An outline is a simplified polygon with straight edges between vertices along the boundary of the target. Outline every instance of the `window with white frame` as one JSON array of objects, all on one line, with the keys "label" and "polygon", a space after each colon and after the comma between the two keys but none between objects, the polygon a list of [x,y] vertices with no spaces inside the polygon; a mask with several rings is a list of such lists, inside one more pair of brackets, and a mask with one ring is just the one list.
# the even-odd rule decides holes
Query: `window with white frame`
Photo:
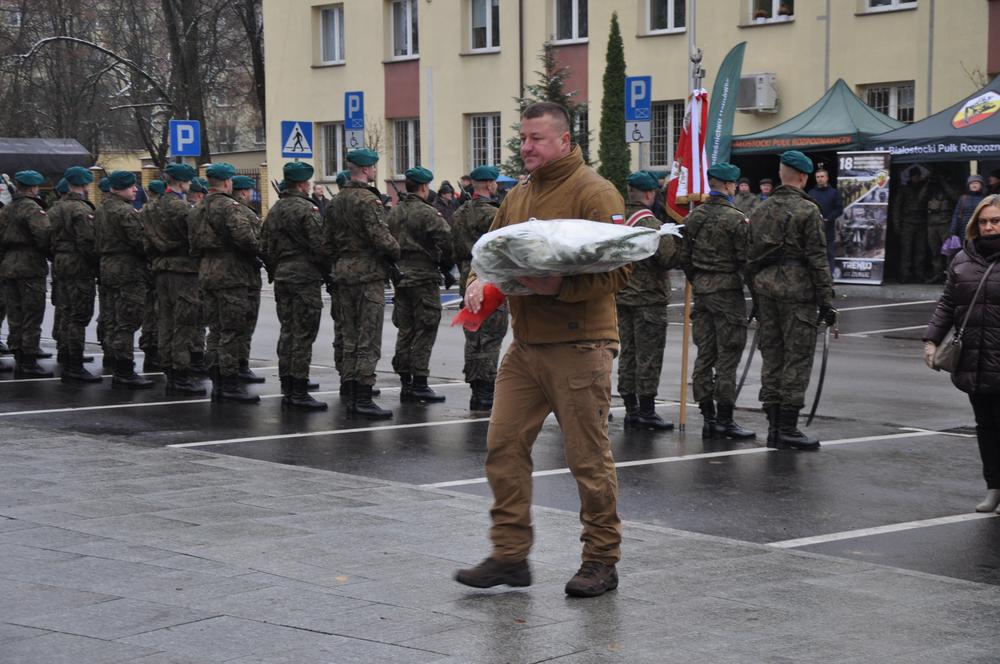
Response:
[{"label": "window with white frame", "polygon": [[652,103],[652,115],[650,157],[650,165],[669,168],[673,162],[675,149],[682,131],[685,111],[685,102],[679,101],[664,101]]},{"label": "window with white frame", "polygon": [[336,5],[321,9],[321,60],[323,64],[338,64],[344,62],[344,20],[343,5]]},{"label": "window with white frame", "polygon": [[500,113],[469,115],[469,134],[470,156],[469,171],[479,166],[493,166],[501,163],[501,138]]},{"label": "window with white frame", "polygon": [[917,7],[917,0],[866,0],[866,6],[868,11],[889,11],[901,9],[909,9]]},{"label": "window with white frame", "polygon": [[471,0],[471,51],[499,49],[499,0]]},{"label": "window with white frame", "polygon": [[393,57],[407,57],[419,55],[418,24],[418,0],[392,0],[392,9]]},{"label": "window with white frame", "polygon": [[914,122],[914,82],[869,85],[863,88],[865,103],[875,110],[903,122],[910,123]]},{"label": "window with white frame", "polygon": [[588,38],[588,0],[554,0],[555,12],[555,32],[556,40],[580,40]]},{"label": "window with white frame", "polygon": [[322,180],[334,180],[338,172],[344,170],[346,162],[346,149],[344,139],[343,122],[321,124],[322,140]]},{"label": "window with white frame", "polygon": [[420,164],[420,126],[419,119],[400,119],[392,121],[393,153],[393,166],[395,174],[402,175],[407,170]]},{"label": "window with white frame", "polygon": [[794,16],[794,0],[749,0],[750,6],[750,18],[755,22],[766,22],[788,20]]},{"label": "window with white frame", "polygon": [[677,30],[682,30],[685,26],[686,0],[648,0],[648,32],[653,33]]}]

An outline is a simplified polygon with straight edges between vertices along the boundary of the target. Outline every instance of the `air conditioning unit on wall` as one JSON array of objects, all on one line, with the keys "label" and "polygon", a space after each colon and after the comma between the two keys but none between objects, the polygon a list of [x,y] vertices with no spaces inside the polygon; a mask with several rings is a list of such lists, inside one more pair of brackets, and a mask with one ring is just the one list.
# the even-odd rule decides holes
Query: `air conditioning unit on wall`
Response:
[{"label": "air conditioning unit on wall", "polygon": [[778,109],[778,100],[776,86],[776,76],[772,73],[758,73],[756,74],[746,74],[741,76],[739,89],[737,97],[737,110],[743,112],[776,113]]}]

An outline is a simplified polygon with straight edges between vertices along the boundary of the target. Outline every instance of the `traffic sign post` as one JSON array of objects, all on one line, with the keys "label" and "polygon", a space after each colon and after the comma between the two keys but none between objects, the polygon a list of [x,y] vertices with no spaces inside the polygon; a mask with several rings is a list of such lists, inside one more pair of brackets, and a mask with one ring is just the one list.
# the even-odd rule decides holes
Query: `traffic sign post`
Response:
[{"label": "traffic sign post", "polygon": [[364,93],[360,91],[345,92],[344,133],[345,146],[350,150],[364,147],[364,130],[365,126],[364,109]]},{"label": "traffic sign post", "polygon": [[626,143],[646,143],[651,142],[651,76],[635,76],[625,78],[625,123]]},{"label": "traffic sign post", "polygon": [[281,130],[282,158],[310,159],[313,157],[313,126],[311,122],[305,121],[281,121]]},{"label": "traffic sign post", "polygon": [[169,144],[171,157],[195,157],[200,156],[201,141],[200,136],[200,122],[195,120],[169,120]]}]

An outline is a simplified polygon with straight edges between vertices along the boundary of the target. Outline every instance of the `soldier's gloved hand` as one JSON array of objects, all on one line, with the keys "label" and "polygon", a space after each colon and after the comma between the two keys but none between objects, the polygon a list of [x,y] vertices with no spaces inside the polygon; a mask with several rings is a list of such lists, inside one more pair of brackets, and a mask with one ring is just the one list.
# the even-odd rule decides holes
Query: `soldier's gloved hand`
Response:
[{"label": "soldier's gloved hand", "polygon": [[925,363],[929,368],[934,369],[934,358],[937,348],[936,344],[930,341],[925,341],[923,349],[923,356]]},{"label": "soldier's gloved hand", "polygon": [[819,314],[817,323],[822,322],[832,328],[837,322],[838,311],[834,308],[828,305],[823,305],[819,307]]}]

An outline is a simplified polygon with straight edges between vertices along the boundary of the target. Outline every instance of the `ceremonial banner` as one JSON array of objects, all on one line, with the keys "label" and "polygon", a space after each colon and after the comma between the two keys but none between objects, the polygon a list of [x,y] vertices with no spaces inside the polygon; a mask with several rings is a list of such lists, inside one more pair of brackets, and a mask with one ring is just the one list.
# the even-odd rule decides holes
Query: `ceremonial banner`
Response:
[{"label": "ceremonial banner", "polygon": [[834,262],[833,279],[838,283],[882,284],[884,280],[885,251],[888,213],[890,156],[888,152],[839,152],[837,186],[844,204],[844,212],[835,222]]},{"label": "ceremonial banner", "polygon": [[700,203],[708,194],[709,188],[707,178],[708,163],[705,152],[705,137],[708,114],[708,92],[702,88],[691,93],[685,115],[683,128],[676,149],[666,193],[667,212],[676,222],[682,222],[689,209],[689,203]]},{"label": "ceremonial banner", "polygon": [[732,133],[743,60],[746,42],[742,42],[730,50],[721,64],[713,86],[708,115],[706,149],[709,165],[730,161]]}]

